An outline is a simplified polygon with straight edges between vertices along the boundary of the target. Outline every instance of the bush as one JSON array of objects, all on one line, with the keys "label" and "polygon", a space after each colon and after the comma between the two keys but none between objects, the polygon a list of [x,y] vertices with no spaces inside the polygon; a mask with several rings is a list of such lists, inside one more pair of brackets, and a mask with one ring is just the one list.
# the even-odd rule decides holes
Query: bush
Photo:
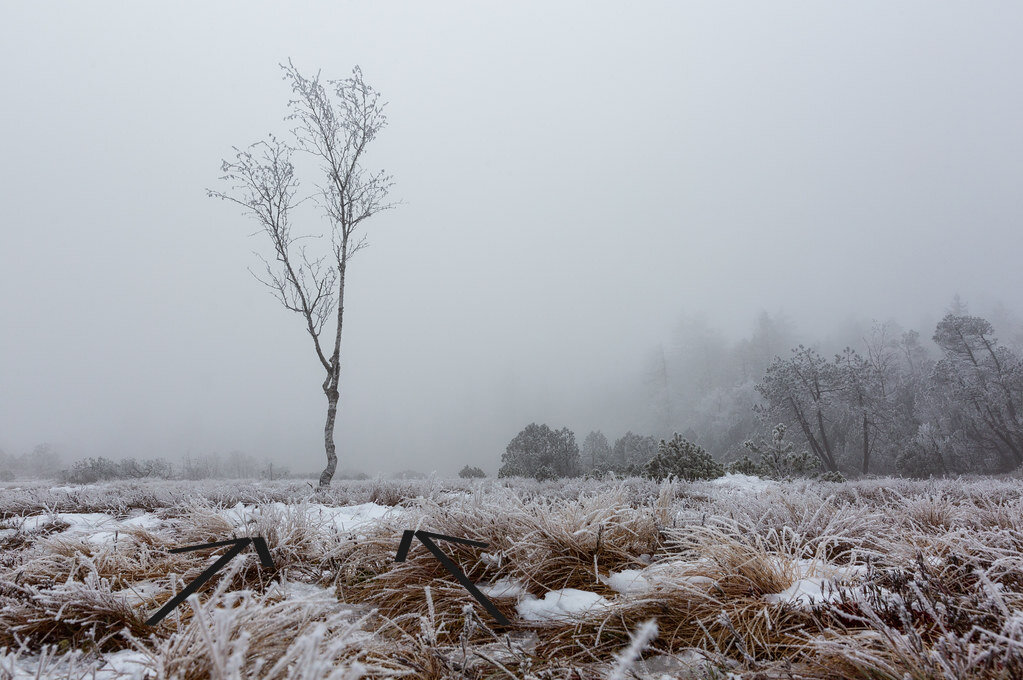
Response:
[{"label": "bush", "polygon": [[744,455],[742,458],[731,463],[726,467],[729,474],[738,474],[752,476],[761,476],[761,469],[748,455]]},{"label": "bush", "polygon": [[366,473],[358,470],[348,469],[342,469],[335,475],[335,479],[340,480],[353,480],[358,481],[370,479],[370,476]]},{"label": "bush", "polygon": [[784,441],[786,429],[785,424],[778,424],[773,428],[770,442],[761,439],[759,442],[747,441],[743,444],[756,458],[751,459],[748,455],[730,465],[727,471],[738,474],[744,474],[774,479],[790,479],[796,477],[817,477],[820,473],[820,463],[805,450],[796,452],[792,443]]},{"label": "bush", "polygon": [[113,461],[104,457],[83,459],[74,463],[71,468],[60,471],[59,479],[64,483],[72,483],[85,484],[114,479],[134,479],[146,477],[158,477],[166,479],[171,478],[173,470],[171,464],[163,459],[158,459],[137,461],[133,458],[128,458],[121,461]]},{"label": "bush", "polygon": [[725,472],[724,467],[718,463],[701,447],[685,439],[677,433],[670,441],[662,441],[658,444],[659,452],[644,466],[644,476],[656,480],[662,480],[673,477],[690,481],[712,479],[723,476]]},{"label": "bush", "polygon": [[499,477],[519,476],[532,477],[539,479],[577,476],[580,472],[579,451],[574,435],[568,428],[553,430],[549,426],[530,423],[510,441],[502,458],[502,465],[499,471]]},{"label": "bush", "polygon": [[477,478],[486,478],[486,473],[478,467],[466,465],[459,473],[459,477],[464,479]]},{"label": "bush", "polygon": [[9,470],[0,470],[0,481],[7,482],[14,481],[15,477],[14,473]]}]

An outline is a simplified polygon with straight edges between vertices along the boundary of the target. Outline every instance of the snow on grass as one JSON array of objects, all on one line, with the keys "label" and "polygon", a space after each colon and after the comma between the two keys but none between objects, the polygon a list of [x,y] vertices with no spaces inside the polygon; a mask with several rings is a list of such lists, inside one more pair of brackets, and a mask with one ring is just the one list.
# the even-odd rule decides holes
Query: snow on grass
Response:
[{"label": "snow on grass", "polygon": [[247,504],[240,502],[224,512],[225,517],[236,526],[241,527],[255,520],[260,513],[275,512],[283,516],[295,512],[304,512],[306,518],[311,525],[320,529],[333,528],[340,532],[347,532],[373,523],[381,519],[402,513],[401,509],[369,502],[356,505],[335,507],[316,503],[308,503],[296,505],[277,502],[262,504]]},{"label": "snow on grass", "polygon": [[693,572],[710,567],[708,561],[704,560],[694,562],[675,560],[654,564],[641,570],[629,569],[611,573],[606,577],[600,577],[601,582],[618,593],[624,595],[634,595],[647,593],[659,585],[670,588],[675,588],[682,584],[694,586],[707,586],[715,583],[715,579]]},{"label": "snow on grass", "polygon": [[53,523],[68,524],[65,528],[50,535],[55,537],[75,539],[82,539],[97,545],[113,543],[119,535],[130,529],[142,529],[154,531],[160,528],[162,521],[155,513],[138,511],[129,518],[119,519],[108,513],[78,513],[70,512],[48,513],[23,517],[13,517],[2,523],[6,528],[0,530],[0,539],[19,531],[28,532],[36,532]]},{"label": "snow on grass", "polygon": [[119,591],[115,591],[117,595],[124,596],[127,600],[135,602],[143,602],[159,595],[164,589],[158,584],[152,581],[147,580],[143,581],[136,581],[129,586]]},{"label": "snow on grass", "polygon": [[4,680],[39,680],[49,678],[65,680],[142,680],[152,677],[152,664],[148,656],[140,652],[132,650],[123,650],[102,654],[99,659],[90,660],[78,650],[64,655],[53,655],[52,650],[40,655],[25,655],[0,649],[0,677]]},{"label": "snow on grass", "polygon": [[773,488],[777,488],[778,484],[776,481],[743,474],[728,473],[723,476],[709,481],[706,483],[717,486],[722,486],[749,492],[760,491]]},{"label": "snow on grass", "polygon": [[49,524],[57,521],[71,525],[61,533],[68,533],[91,532],[100,528],[110,526],[117,521],[111,515],[103,513],[53,513],[8,520],[23,531],[36,531]]},{"label": "snow on grass", "polygon": [[521,618],[528,621],[569,621],[605,608],[611,604],[608,600],[599,594],[572,588],[548,591],[541,600],[531,595],[527,596],[517,604],[516,610]]},{"label": "snow on grass", "polygon": [[336,604],[338,603],[337,597],[334,590],[317,585],[296,581],[285,581],[281,587],[286,598],[290,600],[310,602],[326,602]]},{"label": "snow on grass", "polygon": [[507,598],[524,596],[528,595],[526,588],[520,581],[508,578],[503,578],[491,584],[478,584],[477,587],[485,596],[492,598]]},{"label": "snow on grass", "polygon": [[778,593],[765,594],[764,599],[771,603],[785,603],[801,608],[809,608],[816,604],[829,603],[839,601],[845,596],[854,596],[862,592],[862,588],[850,588],[858,577],[865,576],[867,569],[865,565],[838,566],[812,560],[797,560],[792,563],[795,578],[789,587]]},{"label": "snow on grass", "polygon": [[90,680],[121,680],[141,678],[145,677],[147,669],[151,668],[151,662],[145,654],[132,650],[122,650],[106,654],[103,659],[105,663],[89,676]]},{"label": "snow on grass", "polygon": [[[608,677],[639,622],[656,617],[662,636],[628,671],[641,680],[693,677],[934,677],[949,669],[964,680],[1005,677],[1023,655],[1023,615],[1019,614],[1021,550],[1015,537],[1023,527],[1023,492],[1018,480],[871,480],[824,485],[809,480],[775,482],[733,474],[714,482],[659,484],[646,480],[565,480],[540,484],[529,480],[481,484],[471,493],[457,492],[461,483],[348,483],[314,496],[299,484],[267,484],[260,490],[223,483],[164,483],[85,487],[73,494],[50,490],[2,493],[0,535],[36,528],[38,536],[94,536],[102,532],[152,530],[161,534],[153,550],[92,550],[72,541],[6,540],[0,568],[0,630],[9,651],[0,650],[0,680],[31,677],[47,644],[65,666],[75,652],[53,641],[82,639],[68,617],[97,622],[97,631],[119,631],[126,620],[122,603],[135,611],[170,598],[169,575],[201,567],[206,555],[170,557],[161,549],[170,542],[199,543],[204,520],[213,532],[273,532],[281,557],[280,582],[253,570],[230,577],[227,569],[198,598],[201,615],[167,618],[159,636],[135,638],[154,665],[185,673],[176,677],[214,677],[213,654],[227,659],[240,635],[250,635],[253,662],[284,660],[307,680],[322,678],[348,663],[402,659],[373,677],[391,677],[428,658],[437,677],[448,662],[467,677],[562,677],[577,661],[585,664],[577,676]],[[403,529],[416,527],[488,542],[490,552],[465,549],[455,559],[526,633],[507,645],[482,632],[465,608],[487,617],[426,550],[417,547],[403,566],[392,562]],[[73,676],[50,665],[38,676],[50,680],[86,677],[95,663],[98,678],[130,678],[132,655],[118,651],[112,664],[92,651],[79,657]],[[332,649],[335,634],[365,616],[350,651]],[[24,672],[5,674],[17,646],[19,635]],[[442,598],[425,595],[438,577],[446,584]],[[322,622],[324,638],[305,639],[306,634]],[[116,636],[106,649],[128,645]],[[590,588],[596,570],[603,585]],[[867,605],[885,616],[868,617]],[[132,508],[160,511],[131,515]],[[936,639],[936,625],[950,631]],[[384,497],[402,505],[378,505]]]},{"label": "snow on grass", "polygon": [[606,585],[617,592],[623,594],[641,593],[650,589],[651,585],[649,581],[644,574],[644,571],[630,569],[617,572],[613,572],[603,580]]}]

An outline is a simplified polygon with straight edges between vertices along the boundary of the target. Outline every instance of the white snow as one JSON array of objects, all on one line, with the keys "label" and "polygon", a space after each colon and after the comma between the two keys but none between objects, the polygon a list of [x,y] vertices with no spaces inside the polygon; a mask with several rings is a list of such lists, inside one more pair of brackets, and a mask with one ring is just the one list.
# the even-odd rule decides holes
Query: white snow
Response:
[{"label": "white snow", "polygon": [[160,528],[162,521],[153,513],[145,512],[121,521],[121,524],[128,527],[140,528],[148,530],[154,530]]},{"label": "white snow", "polygon": [[492,598],[506,598],[523,596],[528,594],[524,585],[519,581],[508,578],[503,578],[489,585],[485,584],[476,586],[486,596]]},{"label": "white snow", "polygon": [[6,520],[6,526],[24,531],[36,531],[55,520],[69,524],[69,527],[51,535],[58,537],[83,539],[95,544],[112,543],[119,534],[133,528],[142,528],[153,531],[160,526],[161,521],[154,513],[142,513],[130,518],[119,520],[108,514],[102,513],[50,513]]},{"label": "white snow", "polygon": [[570,588],[547,592],[542,600],[529,595],[518,603],[516,608],[519,615],[522,619],[530,621],[569,621],[589,613],[593,613],[610,606],[610,602],[599,594]]},{"label": "white snow", "polygon": [[104,525],[109,525],[116,521],[112,516],[104,513],[54,513],[26,517],[13,520],[14,524],[25,531],[35,531],[54,521],[63,521],[71,526],[61,533],[88,531]]},{"label": "white snow", "polygon": [[800,578],[780,593],[764,595],[766,601],[774,603],[789,603],[800,607],[804,607],[836,599],[837,589],[829,579],[818,576]]},{"label": "white snow", "polygon": [[224,512],[227,519],[240,527],[255,520],[260,512],[273,511],[283,516],[296,512],[304,512],[306,519],[317,528],[325,529],[332,527],[341,532],[349,531],[403,511],[399,508],[379,505],[371,502],[350,506],[335,507],[312,503],[295,505],[278,502],[257,505],[240,503]]},{"label": "white snow", "polygon": [[294,581],[288,581],[284,588],[287,598],[291,600],[308,601],[329,601],[335,603],[337,602],[337,598],[333,590],[322,587],[317,585]]},{"label": "white snow", "polygon": [[152,677],[152,668],[146,655],[134,650],[124,650],[103,654],[99,661],[82,661],[82,654],[74,652],[45,660],[37,655],[4,654],[5,650],[0,650],[0,677],[16,680],[36,680],[48,678],[86,678],[90,680],[143,680],[148,677]]},{"label": "white snow", "polygon": [[742,474],[727,473],[723,476],[709,481],[707,483],[719,486],[725,486],[731,488],[749,492],[760,491],[777,487],[777,482],[759,477]]},{"label": "white snow", "polygon": [[151,581],[138,581],[123,589],[115,592],[131,601],[138,602],[142,602],[160,594],[163,589],[157,584]]},{"label": "white snow", "polygon": [[779,593],[765,594],[764,599],[772,603],[787,603],[800,608],[806,608],[819,603],[840,601],[843,590],[847,595],[861,589],[851,589],[850,587],[855,578],[864,576],[867,569],[865,565],[855,565],[839,566],[817,561],[804,559],[793,561],[795,578],[789,587]]},{"label": "white snow", "polygon": [[609,587],[619,593],[624,594],[640,593],[649,590],[651,586],[649,581],[644,574],[645,570],[641,571],[632,569],[628,569],[620,572],[612,572],[607,578],[603,580]]},{"label": "white snow", "polygon": [[691,572],[702,566],[700,562],[673,561],[659,563],[646,567],[641,570],[629,569],[618,572],[612,572],[606,577],[600,577],[601,582],[622,595],[634,595],[648,592],[659,584],[663,583],[672,588],[677,587],[681,583],[697,586],[711,585],[715,582],[712,578]]}]

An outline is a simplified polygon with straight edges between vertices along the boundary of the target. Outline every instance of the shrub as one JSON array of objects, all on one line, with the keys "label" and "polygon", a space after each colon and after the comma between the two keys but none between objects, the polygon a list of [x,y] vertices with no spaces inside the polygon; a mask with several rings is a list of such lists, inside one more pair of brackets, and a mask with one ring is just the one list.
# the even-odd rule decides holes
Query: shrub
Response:
[{"label": "shrub", "polygon": [[409,469],[407,469],[392,475],[392,478],[398,480],[425,480],[429,476],[422,472]]},{"label": "shrub", "polygon": [[538,479],[553,474],[554,477],[567,477],[579,475],[579,450],[573,433],[567,428],[552,430],[549,426],[532,423],[522,430],[510,441],[502,458],[502,465],[499,471],[499,477],[520,476],[530,476]]},{"label": "shrub", "polygon": [[742,458],[731,463],[727,467],[727,471],[732,474],[739,474],[751,476],[760,476],[761,472],[760,467],[748,455],[744,455]]},{"label": "shrub", "polygon": [[752,475],[775,479],[788,479],[796,477],[817,477],[820,473],[820,463],[805,450],[796,452],[793,443],[784,441],[786,429],[785,424],[778,424],[773,428],[770,441],[761,440],[757,442],[750,440],[743,444],[755,457],[751,459],[748,455],[730,465],[728,471],[733,473]]},{"label": "shrub", "polygon": [[9,470],[0,470],[0,481],[7,482],[14,481],[15,477],[14,473]]},{"label": "shrub", "polygon": [[171,478],[173,470],[172,465],[164,459],[158,459],[137,461],[133,458],[128,458],[121,461],[113,461],[104,457],[99,457],[76,461],[70,468],[61,471],[59,477],[62,482],[84,484],[113,479],[134,479],[146,477],[158,477],[166,479]]},{"label": "shrub", "polygon": [[466,465],[459,473],[459,477],[464,479],[477,478],[485,478],[486,474],[479,467]]},{"label": "shrub", "polygon": [[724,475],[725,471],[723,466],[715,461],[703,448],[685,439],[677,433],[670,441],[662,441],[658,444],[659,452],[644,466],[644,476],[656,480],[662,480],[673,477],[691,481],[716,478]]}]

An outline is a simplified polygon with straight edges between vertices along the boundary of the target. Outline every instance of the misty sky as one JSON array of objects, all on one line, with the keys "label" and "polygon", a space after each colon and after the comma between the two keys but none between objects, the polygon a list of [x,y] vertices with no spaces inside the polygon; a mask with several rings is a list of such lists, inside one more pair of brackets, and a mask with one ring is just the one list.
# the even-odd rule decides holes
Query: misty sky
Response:
[{"label": "misty sky", "polygon": [[347,290],[339,445],[342,467],[385,472],[406,468],[451,473],[470,461],[494,472],[506,441],[531,419],[616,435],[635,424],[636,383],[651,348],[669,336],[682,314],[701,313],[730,335],[747,334],[759,310],[788,313],[808,339],[850,318],[897,318],[910,327],[941,313],[955,292],[977,306],[998,301],[1019,308],[1023,156],[1023,4],[1004,2],[715,2],[703,3],[351,3],[4,3],[0,10],[3,158],[0,168],[0,448],[17,454],[50,440],[67,456],[166,456],[238,449],[313,471],[322,467],[323,378],[298,316],[284,311],[247,271],[264,245],[236,206],[207,198],[204,189],[218,186],[220,159],[272,131],[282,134],[289,91],[277,64],[291,57],[302,71],[344,78],[356,63],[389,103],[390,125],[376,141],[369,162],[394,174],[401,207],[366,222],[370,246],[354,258]]}]

